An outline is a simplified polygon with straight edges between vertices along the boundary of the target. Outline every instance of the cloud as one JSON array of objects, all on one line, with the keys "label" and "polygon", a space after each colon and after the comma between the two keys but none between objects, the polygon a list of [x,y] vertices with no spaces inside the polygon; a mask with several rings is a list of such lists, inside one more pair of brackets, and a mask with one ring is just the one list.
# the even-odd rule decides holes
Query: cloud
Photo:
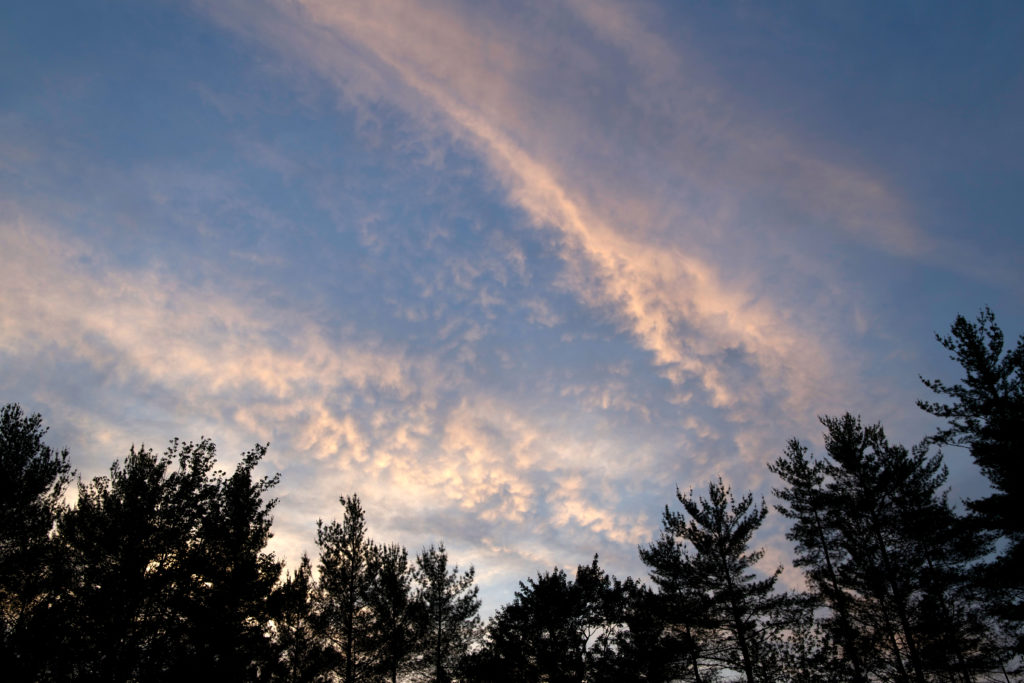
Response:
[{"label": "cloud", "polygon": [[[202,285],[191,286],[160,270],[118,270],[104,255],[72,237],[20,217],[6,223],[0,236],[9,259],[4,275],[3,347],[11,353],[37,345],[59,347],[62,352],[108,369],[112,380],[159,384],[194,400],[245,392],[269,405],[297,396],[325,396],[337,388],[374,389],[405,399],[422,388],[413,377],[415,363],[398,349],[383,349],[379,344],[330,339],[304,317],[269,308]],[[319,417],[311,415],[311,425],[318,424]]]},{"label": "cloud", "polygon": [[[812,154],[803,142],[741,110],[728,89],[687,45],[669,43],[654,30],[657,10],[607,2],[501,9],[498,17],[457,2],[298,2],[207,8],[221,24],[244,33],[318,74],[339,93],[346,106],[371,112],[399,111],[426,144],[471,152],[484,162],[489,179],[531,226],[547,236],[564,267],[557,284],[629,337],[675,391],[672,402],[686,427],[677,435],[679,452],[685,448],[684,481],[705,481],[732,470],[736,487],[762,486],[760,466],[788,435],[805,433],[815,414],[857,395],[859,360],[840,336],[856,317],[824,293],[844,291],[841,275],[825,270],[815,246],[853,244],[900,255],[926,254],[932,246],[910,219],[909,210],[883,178],[851,162]],[[530,452],[521,442],[507,443],[455,411],[429,485],[460,505],[485,507],[480,514],[517,519],[530,507],[621,541],[636,531],[627,518],[596,518],[592,500],[547,499],[536,475],[526,478],[486,454],[509,448]],[[451,273],[456,285],[473,288],[484,311],[494,295],[477,285],[479,266],[455,260]],[[587,410],[629,409],[629,396],[610,387],[605,394],[587,393]],[[527,303],[534,323],[556,323],[535,304]],[[793,254],[794,234],[813,235],[803,253]],[[463,349],[463,362],[478,360],[474,350]]]},{"label": "cloud", "polygon": [[[138,426],[137,410],[162,411],[178,419],[163,420],[166,429],[207,424],[217,438],[239,448],[253,439],[278,443],[270,452],[271,464],[287,471],[325,459],[353,485],[354,473],[386,467],[387,450],[413,452],[440,384],[453,379],[436,372],[429,359],[410,358],[402,349],[371,340],[339,338],[306,317],[249,300],[240,292],[215,291],[209,286],[187,284],[165,271],[120,269],[87,244],[24,217],[6,217],[0,229],[0,247],[6,262],[0,280],[5,295],[0,303],[0,350],[6,366],[36,366],[38,384],[59,412],[77,416],[87,436],[85,472],[101,470],[140,437],[130,429]],[[315,494],[330,499],[339,494],[316,489]],[[92,408],[81,405],[81,397],[92,395]],[[288,539],[293,545],[308,545],[308,539]]]},{"label": "cloud", "polygon": [[73,421],[84,438],[75,447],[76,462],[88,478],[140,440],[140,430],[161,440],[176,433],[194,439],[198,428],[217,439],[227,462],[254,439],[271,442],[268,467],[283,471],[274,546],[291,563],[311,548],[313,520],[334,515],[337,496],[357,491],[373,514],[373,532],[416,548],[441,533],[486,568],[505,561],[516,538],[515,554],[533,570],[550,564],[583,561],[589,548],[616,545],[630,548],[644,535],[644,515],[614,511],[623,494],[661,471],[654,460],[613,461],[599,454],[627,449],[607,425],[595,424],[585,413],[573,419],[541,403],[527,409],[464,377],[457,364],[442,365],[434,349],[415,355],[393,344],[344,335],[308,316],[249,300],[241,283],[223,291],[185,281],[166,269],[120,267],[92,245],[25,215],[6,215],[0,230],[0,247],[9,262],[0,277],[6,295],[0,305],[0,355],[6,367],[35,367],[33,398],[47,403],[60,420]]},{"label": "cloud", "polygon": [[[728,126],[714,122],[728,94],[676,45],[671,46],[624,9],[613,3],[571,3],[572,11],[536,10],[556,28],[537,28],[521,13],[494,20],[457,3],[359,2],[337,4],[312,0],[246,11],[239,20],[217,14],[226,25],[259,25],[256,34],[318,71],[355,103],[375,102],[400,108],[424,129],[474,149],[487,163],[512,205],[522,209],[535,226],[555,233],[566,269],[561,283],[592,308],[610,312],[672,383],[688,387],[694,381],[710,402],[740,420],[749,419],[770,400],[804,410],[837,384],[833,369],[839,365],[814,326],[777,291],[765,291],[755,261],[738,250],[734,255],[752,268],[745,276],[722,264],[726,255],[714,245],[754,239],[771,249],[772,238],[741,225],[734,196],[794,203],[811,222],[835,224],[853,238],[904,253],[923,246],[895,196],[863,171],[809,155],[781,132],[758,130],[756,121],[741,120]],[[618,69],[616,81],[632,82],[620,132],[607,139],[607,122],[585,106],[586,88],[603,68]],[[646,191],[610,164],[590,165],[591,156],[624,152],[626,166],[641,158],[682,186],[680,199],[666,198],[665,181]],[[575,21],[583,23],[598,40],[557,35]],[[566,51],[573,59],[552,62],[550,50]],[[651,138],[647,128],[668,131],[664,139]],[[493,296],[484,289],[479,298],[485,308]],[[667,128],[668,114],[683,122]]]},{"label": "cloud", "polygon": [[[147,196],[153,212],[139,211],[132,229],[153,236],[142,258],[112,242],[102,209],[89,215],[89,228],[75,222],[77,207],[62,207],[39,218],[13,209],[2,216],[0,247],[9,265],[0,275],[0,358],[7,368],[34,367],[43,376],[30,391],[99,440],[91,462],[98,470],[138,438],[132,429],[144,424],[147,438],[202,429],[233,449],[269,439],[271,466],[284,470],[276,529],[289,557],[311,547],[313,519],[335,515],[338,495],[360,492],[374,533],[416,549],[441,532],[492,580],[509,586],[509,572],[585,563],[596,548],[626,569],[637,565],[635,546],[655,533],[654,516],[673,490],[724,476],[738,490],[763,485],[763,464],[791,433],[805,434],[815,412],[848,402],[864,362],[842,334],[869,335],[877,324],[823,252],[839,247],[902,255],[930,248],[894,188],[882,176],[841,157],[812,154],[799,138],[759,121],[688,45],[659,33],[657,7],[601,1],[480,6],[459,2],[197,1],[207,17],[246,37],[248,47],[277,53],[254,61],[305,102],[302,116],[323,114],[322,102],[337,98],[346,130],[354,124],[360,142],[337,157],[375,151],[371,172],[333,163],[334,147],[306,156],[305,144],[339,122],[308,121],[309,137],[267,139],[257,98],[195,86],[202,100],[248,132],[225,136],[233,163],[223,167],[186,157],[109,172],[103,183]],[[397,198],[411,177],[422,200]]]}]

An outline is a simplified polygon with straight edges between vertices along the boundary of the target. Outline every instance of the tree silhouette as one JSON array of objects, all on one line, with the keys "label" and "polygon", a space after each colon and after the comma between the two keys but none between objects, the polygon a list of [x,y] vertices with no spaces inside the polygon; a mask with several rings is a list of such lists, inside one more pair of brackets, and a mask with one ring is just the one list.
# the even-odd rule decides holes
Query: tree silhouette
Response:
[{"label": "tree silhouette", "polygon": [[785,455],[770,467],[788,486],[775,491],[783,502],[779,511],[795,521],[787,537],[796,542],[796,563],[804,569],[813,593],[832,613],[821,623],[843,647],[851,676],[922,682],[936,677],[957,676],[966,678],[992,668],[991,633],[980,619],[977,605],[964,590],[967,570],[984,549],[969,529],[958,522],[942,490],[947,476],[940,454],[929,456],[923,446],[910,451],[888,442],[880,425],[863,426],[858,418],[848,415],[823,418],[827,459],[812,459],[798,442],[791,441]]},{"label": "tree silhouette", "polygon": [[371,646],[378,654],[378,668],[382,676],[393,683],[397,682],[400,675],[413,667],[412,656],[416,651],[418,643],[418,629],[425,619],[424,605],[415,599],[412,589],[412,573],[406,549],[398,545],[375,545],[371,554],[370,567],[372,578],[367,597],[367,603],[372,615]]},{"label": "tree silhouette", "polygon": [[475,572],[473,566],[461,573],[456,565],[449,568],[447,553],[444,544],[440,543],[436,547],[432,545],[417,555],[414,573],[417,586],[416,597],[423,611],[421,651],[424,664],[423,677],[434,683],[448,683],[459,667],[459,663],[479,627],[478,613],[480,605],[477,588],[474,584]]},{"label": "tree silhouette", "polygon": [[45,444],[43,439],[47,431],[39,414],[26,416],[18,404],[7,404],[0,411],[0,640],[0,652],[10,677],[30,679],[37,675],[40,667],[51,654],[44,651],[42,635],[49,628],[57,592],[57,558],[50,534],[61,508],[61,500],[72,476],[67,449],[56,451]]},{"label": "tree silhouette", "polygon": [[[704,681],[701,663],[718,659],[725,666],[742,672],[748,683],[754,683],[768,639],[774,630],[772,618],[787,598],[773,591],[782,567],[762,579],[751,569],[763,557],[763,551],[750,551],[749,546],[753,534],[760,526],[768,512],[764,503],[755,507],[750,493],[737,502],[729,489],[720,480],[709,484],[708,497],[695,499],[692,490],[687,496],[676,490],[684,512],[664,511],[662,536],[656,543],[641,551],[641,558],[651,569],[654,583],[667,588],[666,598],[680,600],[683,612],[679,624],[691,634],[684,655],[690,658],[689,670],[695,681]],[[725,647],[719,652],[710,650],[710,634]]]},{"label": "tree silhouette", "polygon": [[272,672],[277,680],[299,683],[308,683],[317,679],[327,668],[329,664],[322,640],[314,623],[312,596],[314,588],[311,560],[304,552],[297,570],[288,574],[287,578],[277,587],[272,596],[272,611],[274,618],[275,649],[280,657]]},{"label": "tree silhouette", "polygon": [[701,673],[709,667],[716,669],[724,658],[722,645],[717,637],[718,621],[712,611],[712,600],[702,584],[694,579],[693,569],[686,546],[676,533],[664,527],[660,537],[648,547],[639,549],[641,560],[650,568],[651,578],[660,591],[656,595],[657,613],[663,618],[665,641],[674,653],[675,669],[682,676],[697,683],[704,683],[706,674]]},{"label": "tree silhouette", "polygon": [[[1020,503],[1024,490],[1024,336],[1018,338],[1016,346],[1005,350],[1004,336],[991,310],[985,307],[973,323],[958,315],[948,336],[937,336],[938,340],[960,366],[965,375],[956,385],[922,378],[925,385],[934,392],[949,399],[949,403],[921,401],[917,404],[926,411],[948,421],[930,440],[935,443],[968,448],[973,459],[995,490],[989,496],[966,503],[981,525],[1006,539],[1005,547],[984,573],[983,584],[995,592],[993,603],[997,614],[1019,631],[1024,627],[1024,518],[1020,511]],[[1024,656],[1024,636],[1022,632],[1016,652]]]},{"label": "tree silhouette", "polygon": [[264,501],[264,495],[278,483],[279,477],[255,479],[254,470],[266,454],[266,446],[259,445],[245,454],[230,477],[217,474],[210,491],[210,497],[198,530],[199,542],[189,554],[191,572],[204,578],[192,600],[187,617],[193,624],[190,664],[197,675],[227,679],[240,678],[255,680],[269,673],[276,665],[277,656],[270,641],[268,625],[272,619],[269,600],[282,570],[282,564],[264,550],[271,536],[272,510],[277,500]]},{"label": "tree silhouette", "polygon": [[769,470],[779,476],[789,486],[772,490],[781,502],[775,509],[794,522],[785,536],[796,543],[794,565],[803,569],[812,591],[822,603],[832,607],[832,614],[822,622],[824,626],[842,646],[844,654],[843,660],[850,682],[861,683],[867,680],[862,652],[871,648],[870,643],[865,643],[853,623],[851,599],[840,582],[836,564],[844,561],[843,540],[833,518],[837,511],[832,509],[824,487],[826,475],[824,462],[809,459],[807,449],[794,439],[789,442],[785,455],[769,465]]},{"label": "tree silhouette", "polygon": [[598,669],[605,665],[599,659],[601,655],[611,658],[616,653],[604,645],[603,637],[610,640],[621,619],[621,585],[601,569],[596,556],[591,564],[578,566],[574,580],[570,580],[564,570],[556,569],[521,583],[512,602],[500,609],[490,624],[486,658],[491,671],[503,681],[548,681],[552,683],[575,683],[598,679]]},{"label": "tree silhouette", "polygon": [[691,672],[688,662],[679,654],[690,652],[690,644],[680,632],[675,606],[670,606],[665,594],[656,593],[640,582],[628,577],[623,583],[615,582],[616,593],[613,608],[615,624],[609,624],[598,638],[595,647],[595,665],[588,679],[598,683],[658,683],[684,679]]},{"label": "tree silhouette", "polygon": [[[168,669],[185,656],[182,646],[188,625],[183,612],[194,584],[186,567],[189,548],[194,543],[208,495],[206,487],[214,456],[206,443],[179,449],[177,443],[162,457],[145,448],[133,449],[126,459],[112,464],[109,477],[98,477],[88,484],[79,484],[79,502],[60,523],[61,538],[66,543],[74,574],[69,592],[73,599],[68,606],[69,665],[72,677],[93,680],[168,679]],[[179,470],[172,470],[177,455]]]},{"label": "tree silhouette", "polygon": [[333,667],[345,683],[370,680],[374,674],[375,656],[371,640],[372,616],[368,601],[373,579],[372,565],[373,545],[366,534],[365,515],[357,495],[339,498],[344,510],[343,521],[326,523],[319,519],[317,525],[317,545],[320,551],[319,578],[314,599],[318,630],[328,644],[334,660]]},{"label": "tree silhouette", "polygon": [[263,496],[276,482],[276,478],[253,480],[252,472],[266,451],[261,445],[246,454],[231,478],[213,470],[216,454],[214,443],[204,439],[197,443],[174,442],[161,457],[146,448],[132,449],[126,460],[114,462],[109,475],[79,486],[79,500],[60,521],[59,528],[70,570],[63,603],[63,639],[67,650],[58,675],[89,680],[175,680],[213,673],[223,678],[255,680],[267,674],[276,657],[265,637],[271,619],[266,603],[281,568],[263,549],[269,537],[271,502],[263,502]]}]

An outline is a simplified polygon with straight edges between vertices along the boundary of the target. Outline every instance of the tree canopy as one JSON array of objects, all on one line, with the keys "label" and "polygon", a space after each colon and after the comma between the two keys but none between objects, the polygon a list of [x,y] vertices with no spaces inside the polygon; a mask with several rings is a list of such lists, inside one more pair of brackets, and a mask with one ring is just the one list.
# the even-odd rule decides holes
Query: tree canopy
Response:
[{"label": "tree canopy", "polygon": [[[932,443],[967,448],[974,462],[988,479],[993,489],[988,496],[966,502],[975,522],[1002,539],[997,557],[985,567],[985,583],[991,594],[993,612],[1019,630],[1024,624],[1024,525],[1024,518],[1019,509],[1024,487],[1024,337],[1019,337],[1015,346],[1006,349],[1004,336],[991,310],[985,307],[973,322],[958,314],[949,335],[936,337],[964,373],[956,384],[921,378],[925,385],[944,400],[917,402],[922,409],[945,420],[947,424],[930,437]],[[1023,637],[1017,644],[1017,653],[1024,655]]]},{"label": "tree canopy", "polygon": [[[571,574],[554,566],[520,582],[513,598],[482,625],[475,567],[459,568],[442,542],[430,543],[412,558],[404,546],[372,539],[359,495],[341,495],[341,520],[315,522],[316,564],[306,554],[291,572],[269,551],[278,476],[259,475],[268,447],[257,443],[229,470],[220,470],[213,441],[173,441],[161,454],[141,445],[113,463],[106,475],[78,482],[76,499],[64,500],[73,476],[68,452],[47,446],[42,418],[10,403],[0,411],[0,607],[5,674],[8,680],[164,681],[199,680],[607,683],[690,681],[764,683],[930,683],[1022,680],[1022,526],[1014,507],[1019,491],[1024,339],[1007,351],[993,315],[985,308],[975,323],[958,316],[949,337],[938,337],[966,373],[957,385],[929,379],[924,384],[950,402],[920,403],[947,424],[914,448],[890,443],[881,424],[866,423],[853,414],[821,417],[824,450],[819,456],[794,438],[767,466],[778,482],[772,492],[806,588],[791,593],[778,589],[782,567],[765,567],[755,538],[771,511],[750,492],[735,496],[721,477],[700,493],[676,491],[676,506],[664,508],[659,536],[637,549],[649,577],[617,579],[594,558]],[[944,453],[936,447],[965,447],[992,484],[992,494],[967,503],[967,515],[949,501]]]}]

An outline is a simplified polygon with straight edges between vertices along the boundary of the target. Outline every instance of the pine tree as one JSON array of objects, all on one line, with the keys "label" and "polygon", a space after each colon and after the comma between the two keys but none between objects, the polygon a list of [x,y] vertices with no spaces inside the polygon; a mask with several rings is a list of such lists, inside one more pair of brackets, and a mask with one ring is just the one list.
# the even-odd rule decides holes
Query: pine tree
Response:
[{"label": "pine tree", "polygon": [[186,616],[193,625],[189,667],[198,675],[228,679],[256,680],[270,673],[278,658],[269,636],[271,617],[269,601],[282,569],[282,564],[264,550],[271,537],[272,512],[277,499],[264,500],[265,494],[278,484],[279,476],[255,478],[254,470],[266,455],[266,446],[259,445],[244,454],[230,477],[218,472],[213,479],[207,508],[197,531],[200,543],[191,548],[189,565],[193,575],[203,577]]},{"label": "pine tree", "polygon": [[520,583],[513,602],[500,609],[490,624],[487,658],[492,672],[499,672],[500,680],[569,683],[602,680],[605,671],[614,667],[617,653],[611,646],[611,640],[619,632],[622,615],[622,588],[620,583],[601,569],[596,555],[591,564],[578,566],[574,580],[570,580],[565,571],[557,568]]},{"label": "pine tree", "polygon": [[680,661],[680,652],[688,652],[688,643],[681,643],[678,625],[672,615],[676,610],[668,606],[664,594],[656,593],[641,582],[628,578],[623,582],[615,584],[616,591],[614,612],[618,627],[611,623],[599,637],[595,646],[597,663],[590,678],[596,683],[661,683],[685,679],[689,670],[687,661]]},{"label": "pine tree", "polygon": [[965,376],[956,384],[949,385],[939,380],[921,380],[933,392],[949,399],[950,403],[919,401],[918,405],[927,412],[946,420],[948,424],[929,439],[934,443],[967,448],[973,460],[989,480],[994,490],[989,496],[966,503],[979,524],[1005,539],[1001,552],[980,576],[982,585],[993,592],[993,604],[996,614],[1021,632],[1016,654],[1024,655],[1024,549],[1024,516],[1020,512],[1020,502],[1024,493],[1024,336],[1019,338],[1015,347],[1005,349],[1004,336],[991,310],[985,307],[973,323],[958,315],[948,336],[937,336],[938,340],[960,366]]},{"label": "pine tree", "polygon": [[317,545],[320,551],[319,566],[319,577],[314,600],[318,628],[334,656],[333,667],[345,683],[370,680],[374,672],[376,656],[371,643],[372,613],[368,603],[373,577],[371,562],[374,550],[372,541],[367,537],[364,512],[357,495],[339,498],[344,510],[343,522],[317,523]]},{"label": "pine tree", "polygon": [[254,480],[253,472],[266,450],[261,445],[246,453],[231,477],[213,470],[217,452],[213,443],[204,439],[195,444],[176,441],[159,457],[146,448],[132,449],[126,459],[113,463],[109,476],[80,484],[77,504],[59,521],[59,536],[70,571],[60,606],[65,657],[52,662],[51,676],[101,680],[178,680],[199,675],[254,680],[268,675],[277,657],[265,635],[270,627],[269,599],[281,567],[264,549],[269,538],[271,502],[262,499],[277,477]]},{"label": "pine tree", "polygon": [[993,661],[984,625],[979,622],[977,604],[963,590],[967,570],[984,549],[966,527],[960,524],[948,503],[943,486],[947,476],[940,454],[929,456],[924,446],[910,450],[888,443],[881,425],[863,426],[858,418],[848,415],[822,418],[827,458],[813,459],[797,441],[791,441],[785,455],[769,467],[787,484],[776,492],[782,502],[778,509],[794,522],[787,536],[796,543],[796,564],[804,569],[812,592],[832,613],[820,623],[842,648],[851,678],[922,682],[951,676],[966,678],[992,667]]},{"label": "pine tree", "polygon": [[[714,633],[720,642],[726,644],[721,657],[723,665],[742,672],[748,683],[756,682],[766,643],[775,628],[772,617],[788,598],[774,591],[781,569],[761,579],[752,567],[763,557],[763,550],[749,551],[752,534],[759,528],[768,512],[766,505],[754,506],[752,495],[748,494],[737,502],[729,489],[720,481],[710,483],[707,499],[676,493],[684,512],[674,512],[665,507],[662,539],[641,552],[641,559],[652,568],[652,578],[660,585],[672,586],[676,595],[694,600],[695,614],[702,614],[708,621],[682,620],[706,632]],[[701,649],[696,655],[691,670],[695,680],[704,680],[699,664],[715,654]]]},{"label": "pine tree", "polygon": [[366,599],[372,615],[371,646],[378,654],[378,668],[382,676],[393,683],[397,682],[399,675],[412,667],[412,656],[417,646],[417,627],[423,620],[423,606],[414,597],[412,587],[412,571],[406,549],[399,545],[376,545],[371,555],[370,568],[372,579]]},{"label": "pine tree", "polygon": [[327,665],[324,648],[314,623],[312,602],[314,585],[311,560],[304,552],[297,570],[290,573],[274,592],[272,598],[272,611],[274,619],[275,652],[279,654],[279,659],[273,673],[276,680],[298,683],[309,683],[323,673]]},{"label": "pine tree", "polygon": [[[698,683],[714,679],[705,672],[717,670],[724,658],[717,634],[719,623],[713,613],[711,601],[702,584],[694,580],[689,549],[684,540],[663,520],[662,532],[655,542],[639,549],[641,560],[649,567],[652,581],[658,588],[655,603],[664,623],[664,641],[674,654],[674,669],[682,678]],[[666,506],[665,515],[670,514]]]},{"label": "pine tree", "polygon": [[833,519],[836,510],[831,509],[824,490],[825,468],[823,463],[809,458],[807,449],[794,439],[789,442],[785,455],[767,467],[789,485],[772,491],[781,502],[775,506],[778,511],[794,522],[785,536],[796,543],[794,565],[803,569],[812,590],[822,603],[832,608],[832,615],[824,620],[824,626],[842,646],[844,666],[849,668],[847,675],[852,683],[862,683],[866,681],[862,639],[852,621],[851,600],[844,589],[837,571],[837,564],[845,559],[842,541]]},{"label": "pine tree", "polygon": [[212,493],[210,477],[215,455],[212,443],[184,444],[175,441],[162,457],[145,448],[132,449],[126,459],[113,463],[108,477],[98,477],[88,484],[80,484],[77,505],[59,522],[60,535],[73,571],[64,604],[68,655],[61,663],[71,668],[70,677],[101,680],[169,680],[173,668],[188,660],[191,622],[188,615],[203,580],[192,571],[189,554],[200,542],[198,532]]},{"label": "pine tree", "polygon": [[423,676],[433,683],[449,683],[479,626],[478,612],[480,605],[477,588],[474,584],[474,567],[462,572],[455,565],[449,569],[447,551],[441,542],[437,547],[432,545],[417,555],[414,575],[417,586],[416,595],[423,608],[423,621],[421,625],[421,652],[424,664]]}]

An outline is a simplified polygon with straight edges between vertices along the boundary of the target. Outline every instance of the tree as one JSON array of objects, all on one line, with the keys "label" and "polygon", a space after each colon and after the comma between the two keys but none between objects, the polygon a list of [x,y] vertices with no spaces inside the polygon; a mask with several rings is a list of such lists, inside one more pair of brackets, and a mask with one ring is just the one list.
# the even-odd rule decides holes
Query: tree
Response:
[{"label": "tree", "polygon": [[775,492],[782,502],[777,509],[794,522],[787,536],[796,543],[796,564],[804,569],[811,592],[831,613],[819,622],[842,648],[848,676],[855,680],[880,678],[902,681],[944,680],[948,676],[965,678],[990,669],[994,662],[987,646],[989,635],[977,620],[977,607],[963,591],[967,569],[983,550],[969,529],[959,523],[942,489],[947,476],[940,454],[929,456],[924,446],[910,450],[889,443],[880,424],[865,426],[849,413],[840,417],[824,417],[826,458],[813,459],[797,441],[791,440],[785,454],[769,467],[787,484]]},{"label": "tree", "polygon": [[711,633],[726,646],[721,654],[709,652],[700,646],[711,639],[692,638],[690,644],[691,671],[695,681],[704,681],[700,664],[711,658],[720,659],[723,665],[743,673],[748,683],[756,682],[766,642],[775,628],[771,618],[787,598],[773,591],[782,567],[762,579],[751,569],[764,555],[762,550],[750,552],[749,544],[753,534],[760,526],[768,512],[766,505],[754,506],[752,495],[748,494],[737,503],[728,487],[720,481],[709,483],[708,498],[695,499],[692,492],[685,496],[677,490],[677,497],[684,509],[683,513],[664,510],[662,538],[653,545],[641,550],[641,558],[651,569],[654,582],[671,590],[670,596],[689,601],[699,619],[686,615],[679,621],[695,635]]},{"label": "tree", "polygon": [[475,573],[473,566],[461,573],[457,566],[448,567],[448,557],[444,544],[440,542],[436,547],[432,545],[417,555],[414,573],[417,586],[416,595],[423,608],[421,651],[425,665],[423,675],[433,683],[446,683],[450,681],[479,626],[478,612],[480,605],[477,587],[473,585]]},{"label": "tree", "polygon": [[665,594],[656,593],[639,581],[628,578],[620,584],[616,581],[615,618],[620,624],[616,626],[612,624],[599,637],[595,646],[597,663],[591,679],[597,683],[662,683],[685,678],[689,671],[687,661],[679,654],[689,652],[689,642],[680,642],[679,625],[673,615],[676,611],[668,604]]},{"label": "tree", "polygon": [[276,478],[254,480],[252,472],[266,451],[262,445],[245,454],[231,478],[213,470],[217,450],[210,440],[184,444],[176,439],[161,457],[146,448],[132,449],[126,459],[113,463],[109,475],[79,485],[79,501],[60,521],[58,528],[70,570],[62,604],[63,657],[53,663],[52,676],[96,680],[175,680],[212,674],[234,680],[262,678],[275,659],[265,635],[271,626],[267,600],[281,568],[263,549],[269,536],[271,502],[264,502],[263,495],[276,483]]},{"label": "tree", "polygon": [[334,666],[345,683],[368,680],[372,677],[376,663],[371,641],[372,631],[372,613],[368,601],[373,579],[372,562],[375,547],[366,534],[365,515],[357,495],[339,498],[344,510],[343,521],[326,524],[320,519],[317,524],[317,545],[320,551],[319,570],[320,576],[315,593],[314,603],[319,633],[325,638],[334,657]]},{"label": "tree", "polygon": [[54,569],[56,565],[50,534],[62,506],[62,499],[72,475],[67,449],[57,451],[46,445],[43,440],[47,431],[39,414],[26,416],[18,404],[7,404],[0,411],[0,630],[0,648],[9,676],[32,678],[38,664],[40,634],[36,627],[46,619],[54,598]]},{"label": "tree", "polygon": [[375,545],[371,554],[370,571],[372,578],[367,597],[367,602],[372,614],[371,646],[378,654],[378,668],[381,674],[393,683],[397,682],[399,674],[412,667],[411,657],[417,647],[417,627],[425,618],[423,605],[415,599],[412,590],[412,573],[406,549],[399,545]]},{"label": "tree", "polygon": [[599,565],[597,553],[590,565],[578,565],[572,588],[571,632],[575,632],[575,660],[581,663],[582,680],[596,679],[599,671],[611,668],[618,652],[608,646],[621,630],[624,613],[624,593],[621,581],[605,572]]},{"label": "tree", "polygon": [[162,457],[149,450],[132,448],[127,458],[112,465],[109,477],[98,477],[88,484],[80,483],[78,503],[59,523],[60,535],[73,571],[67,592],[71,599],[65,603],[67,648],[62,664],[70,668],[70,677],[97,680],[168,679],[174,665],[187,660],[188,627],[187,611],[198,582],[188,567],[188,551],[198,543],[197,533],[210,496],[209,479],[214,457],[212,442],[183,445],[175,441]]},{"label": "tree", "polygon": [[850,683],[854,680],[844,652],[823,626],[821,621],[815,619],[815,613],[821,606],[813,596],[798,594],[784,604],[775,619],[778,623],[786,625],[771,639],[766,641],[759,674],[762,680],[774,683]]},{"label": "tree", "polygon": [[610,639],[620,623],[622,589],[620,584],[601,569],[596,556],[590,565],[580,565],[577,569],[575,580],[570,580],[565,572],[557,568],[520,583],[513,602],[499,610],[489,626],[488,656],[491,670],[498,673],[502,680],[560,683],[577,683],[587,680],[595,680],[597,672],[606,663],[598,660],[598,654],[607,657],[610,668],[613,652],[603,644],[602,637]]},{"label": "tree", "polygon": [[822,624],[842,645],[847,676],[854,683],[863,683],[866,679],[862,651],[864,647],[862,639],[854,627],[851,615],[851,600],[841,584],[836,565],[845,558],[842,548],[842,539],[832,517],[836,511],[831,509],[824,486],[826,476],[824,462],[808,459],[808,449],[792,438],[784,455],[767,467],[789,486],[773,489],[773,493],[782,502],[775,506],[778,511],[794,522],[785,536],[796,543],[794,565],[803,569],[811,589],[821,604],[828,605],[833,612]]},{"label": "tree", "polygon": [[695,683],[705,683],[708,669],[717,670],[725,658],[717,634],[719,623],[712,609],[711,599],[700,582],[694,580],[691,558],[683,540],[663,523],[662,533],[653,544],[639,549],[641,559],[650,569],[651,579],[659,589],[655,596],[656,613],[664,623],[662,641],[673,653],[674,666],[670,667],[682,677]]},{"label": "tree", "polygon": [[[995,489],[989,496],[966,503],[981,526],[1000,535],[1006,541],[1001,553],[985,572],[985,584],[996,591],[994,604],[998,615],[1020,629],[1024,622],[1024,542],[1024,516],[1020,515],[1019,503],[1024,492],[1024,336],[1018,338],[1016,346],[1005,350],[1004,336],[991,310],[985,307],[973,323],[958,314],[949,336],[935,336],[962,369],[964,376],[957,384],[949,385],[940,380],[921,379],[931,391],[949,399],[949,403],[918,401],[919,408],[946,420],[948,424],[929,439],[934,443],[967,448],[972,458]],[[1017,654],[1024,654],[1023,635],[1017,646]]]},{"label": "tree", "polygon": [[298,569],[291,573],[275,590],[272,598],[275,629],[275,650],[280,656],[274,672],[278,680],[296,683],[309,683],[322,673],[327,665],[324,649],[314,623],[312,597],[314,585],[312,577],[312,566],[308,555],[303,554]]},{"label": "tree", "polygon": [[242,455],[242,460],[229,477],[217,472],[213,480],[207,507],[197,530],[199,541],[188,554],[191,571],[203,579],[186,615],[193,626],[190,665],[195,673],[207,677],[257,679],[269,673],[278,659],[269,636],[269,625],[272,620],[269,601],[282,569],[281,563],[264,550],[271,536],[272,512],[277,499],[264,500],[265,494],[278,484],[279,476],[255,479],[254,470],[265,456],[267,447],[258,445]]}]

